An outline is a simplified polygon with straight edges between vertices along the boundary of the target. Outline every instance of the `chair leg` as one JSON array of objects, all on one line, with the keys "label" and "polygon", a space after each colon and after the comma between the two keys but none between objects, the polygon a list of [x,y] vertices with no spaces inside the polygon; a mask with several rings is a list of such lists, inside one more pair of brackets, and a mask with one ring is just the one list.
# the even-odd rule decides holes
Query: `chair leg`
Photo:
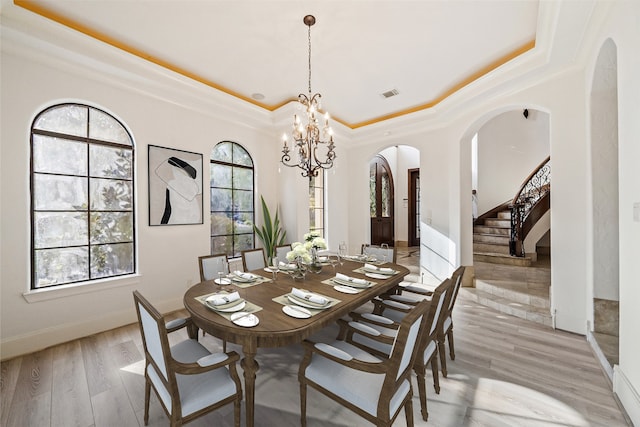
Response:
[{"label": "chair leg", "polygon": [[[422,368],[414,369],[416,373],[418,387],[419,397],[421,408],[422,417],[426,422],[428,417],[427,405],[426,388],[425,371],[423,366]],[[408,422],[407,420],[407,425],[409,425]]]},{"label": "chair leg", "polygon": [[236,427],[240,427],[241,419],[241,400],[239,397],[234,403],[234,426]]},{"label": "chair leg", "polygon": [[227,350],[227,344],[226,340],[223,340],[223,352],[225,352],[226,354]]},{"label": "chair leg", "polygon": [[412,401],[411,396],[410,396],[405,405],[405,411],[406,423],[407,427],[413,427],[414,425],[413,412]]},{"label": "chair leg", "polygon": [[446,356],[445,345],[445,336],[443,336],[438,338],[438,351],[440,359],[441,369],[444,378],[448,377],[447,376]]},{"label": "chair leg", "polygon": [[453,326],[452,326],[447,333],[447,337],[449,348],[449,352],[451,360],[455,360],[454,340],[453,337]]},{"label": "chair leg", "polygon": [[306,427],[306,401],[307,389],[306,384],[302,383],[300,385],[300,399],[301,409],[300,414],[301,412],[301,427]]},{"label": "chair leg", "polygon": [[434,354],[431,359],[430,364],[431,364],[432,372],[434,387],[436,394],[440,393],[439,377],[438,368],[438,355]]},{"label": "chair leg", "polygon": [[149,378],[145,378],[145,398],[144,419],[144,424],[148,426],[149,414],[150,392],[151,386],[149,380],[147,379]]}]

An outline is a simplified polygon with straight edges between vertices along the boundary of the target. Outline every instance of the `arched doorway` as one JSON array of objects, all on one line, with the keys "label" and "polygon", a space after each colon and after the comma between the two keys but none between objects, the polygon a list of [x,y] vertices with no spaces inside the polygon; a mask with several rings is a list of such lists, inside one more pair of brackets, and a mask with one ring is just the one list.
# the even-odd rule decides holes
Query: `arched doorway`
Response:
[{"label": "arched doorway", "polygon": [[390,246],[394,245],[395,238],[394,231],[395,212],[394,205],[394,189],[393,178],[389,164],[383,156],[378,153],[370,162],[369,189],[370,187],[370,210],[371,232],[371,244],[378,245],[385,243]]},{"label": "arched doorway", "polygon": [[619,304],[619,232],[618,155],[618,135],[617,58],[616,45],[609,39],[602,45],[595,67],[590,98],[591,104],[591,151],[593,238],[593,334],[610,365],[608,371],[611,376],[614,363],[618,364]]}]

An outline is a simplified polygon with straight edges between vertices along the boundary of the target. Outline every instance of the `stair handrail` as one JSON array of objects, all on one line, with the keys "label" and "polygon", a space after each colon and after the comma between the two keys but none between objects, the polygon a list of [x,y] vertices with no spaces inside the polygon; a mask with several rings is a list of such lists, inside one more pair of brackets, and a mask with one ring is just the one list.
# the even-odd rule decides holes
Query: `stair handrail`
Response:
[{"label": "stair handrail", "polygon": [[[551,182],[551,167],[550,156],[548,156],[524,181],[510,205],[511,211],[511,229],[509,246],[511,255],[521,257],[525,257],[523,242],[530,229],[533,224],[527,220],[539,205],[538,211],[543,208],[546,211],[549,207],[549,197]],[[538,212],[535,216],[541,216]],[[529,225],[525,228],[525,224]]]}]

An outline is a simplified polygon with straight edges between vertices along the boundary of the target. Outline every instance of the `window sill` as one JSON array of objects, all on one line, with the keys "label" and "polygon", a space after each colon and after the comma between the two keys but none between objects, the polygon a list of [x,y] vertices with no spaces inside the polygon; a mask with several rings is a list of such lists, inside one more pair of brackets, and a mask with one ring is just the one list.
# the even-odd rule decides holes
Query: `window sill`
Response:
[{"label": "window sill", "polygon": [[117,287],[126,286],[140,283],[141,276],[137,273],[132,275],[105,279],[89,282],[71,284],[33,290],[30,290],[22,294],[25,299],[28,303],[34,303],[88,293],[96,292]]}]

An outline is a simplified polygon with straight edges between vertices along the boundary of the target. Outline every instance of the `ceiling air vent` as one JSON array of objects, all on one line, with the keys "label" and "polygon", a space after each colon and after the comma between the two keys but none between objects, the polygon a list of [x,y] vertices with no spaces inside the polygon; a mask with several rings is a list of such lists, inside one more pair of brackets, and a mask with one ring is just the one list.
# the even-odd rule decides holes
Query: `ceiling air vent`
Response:
[{"label": "ceiling air vent", "polygon": [[389,98],[398,95],[399,93],[397,89],[393,89],[382,93],[381,96],[384,98]]}]

